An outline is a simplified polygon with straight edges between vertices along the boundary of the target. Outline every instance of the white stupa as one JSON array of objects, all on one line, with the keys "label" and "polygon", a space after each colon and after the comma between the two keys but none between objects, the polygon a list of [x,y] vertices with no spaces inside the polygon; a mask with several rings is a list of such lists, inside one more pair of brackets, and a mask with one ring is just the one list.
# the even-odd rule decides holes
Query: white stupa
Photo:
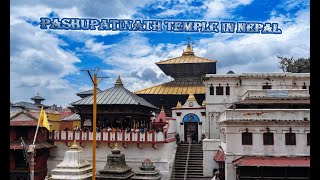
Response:
[{"label": "white stupa", "polygon": [[90,163],[83,158],[83,153],[79,146],[78,146],[75,141],[68,151],[65,152],[64,160],[59,164],[51,171],[51,175],[46,177],[46,179],[51,180],[91,180],[92,178],[92,168]]}]

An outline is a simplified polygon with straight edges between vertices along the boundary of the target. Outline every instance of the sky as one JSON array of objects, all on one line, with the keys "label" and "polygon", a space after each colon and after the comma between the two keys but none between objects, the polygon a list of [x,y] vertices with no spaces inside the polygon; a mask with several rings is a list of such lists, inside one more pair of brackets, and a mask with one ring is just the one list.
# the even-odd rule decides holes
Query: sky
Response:
[{"label": "sky", "polygon": [[[171,58],[181,56],[190,36],[195,55],[217,61],[217,74],[224,74],[231,70],[237,74],[249,72],[280,72],[278,56],[292,58],[306,58],[310,56],[310,0],[270,0],[266,1],[254,0],[133,0],[124,0],[92,1],[88,0],[62,1],[38,0],[16,0],[10,2],[10,101],[13,103],[22,101],[33,102],[29,99],[38,93],[46,99],[43,103],[47,105],[55,104],[65,107],[79,99],[76,93],[94,88],[88,73],[80,70],[95,69],[100,69],[97,75],[107,77],[97,86],[102,90],[113,87],[119,74],[125,87],[132,92],[173,80],[171,77],[165,75],[154,63]],[[166,31],[158,32],[101,31],[87,31],[40,29],[40,17],[61,18],[131,19],[139,19],[211,21],[250,22],[267,22],[278,23],[283,34],[242,34],[232,33],[170,32]]]}]

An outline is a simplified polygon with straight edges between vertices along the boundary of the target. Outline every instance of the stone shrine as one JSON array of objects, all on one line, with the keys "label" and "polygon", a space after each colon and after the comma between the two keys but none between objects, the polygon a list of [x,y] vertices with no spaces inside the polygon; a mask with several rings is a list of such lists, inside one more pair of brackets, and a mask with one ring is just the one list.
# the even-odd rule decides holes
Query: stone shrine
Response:
[{"label": "stone shrine", "polygon": [[98,172],[96,178],[97,180],[114,179],[128,179],[135,174],[131,170],[133,169],[127,165],[125,161],[125,155],[120,153],[120,151],[118,148],[117,144],[116,142],[114,149],[112,150],[112,154],[108,155],[107,158],[107,162],[104,168]]},{"label": "stone shrine", "polygon": [[71,145],[70,150],[69,150],[65,152],[64,160],[59,164],[51,171],[51,175],[47,176],[46,179],[49,180],[68,180],[72,179],[77,180],[91,180],[92,176],[92,168],[89,162],[84,159],[83,156],[82,151],[75,141],[74,142],[72,146]]},{"label": "stone shrine", "polygon": [[151,159],[146,159],[142,162],[142,164],[140,167],[139,166],[140,170],[135,172],[135,176],[134,176],[130,179],[143,180],[157,180],[161,179],[160,171],[155,169],[155,165],[154,167],[153,164],[150,160]]}]

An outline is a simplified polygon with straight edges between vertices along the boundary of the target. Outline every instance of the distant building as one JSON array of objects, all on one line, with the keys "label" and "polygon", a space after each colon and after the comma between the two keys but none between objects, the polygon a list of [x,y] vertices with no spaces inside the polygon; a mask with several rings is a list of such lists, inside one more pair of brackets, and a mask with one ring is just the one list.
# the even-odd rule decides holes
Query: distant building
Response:
[{"label": "distant building", "polygon": [[[38,119],[28,112],[24,110],[12,110],[10,113],[10,179],[13,180],[28,179],[29,175],[28,156],[24,149],[21,145],[21,139],[22,137],[27,147],[32,143],[35,133],[38,121]],[[36,142],[36,151],[34,173],[35,180],[43,180],[47,174],[47,160],[49,156],[49,151],[53,146],[48,140],[48,129],[40,127],[38,131]]]},{"label": "distant building", "polygon": [[38,118],[42,106],[43,106],[47,114],[49,123],[52,125],[50,130],[56,130],[56,131],[60,130],[60,124],[61,120],[60,113],[62,111],[62,107],[60,106],[59,108],[58,106],[54,104],[51,106],[46,105],[42,104],[42,101],[46,100],[38,94],[40,93],[37,93],[37,95],[31,98],[30,99],[34,101],[34,103],[26,102],[18,102],[11,105],[11,109],[14,110],[24,110],[28,112],[37,118]]}]

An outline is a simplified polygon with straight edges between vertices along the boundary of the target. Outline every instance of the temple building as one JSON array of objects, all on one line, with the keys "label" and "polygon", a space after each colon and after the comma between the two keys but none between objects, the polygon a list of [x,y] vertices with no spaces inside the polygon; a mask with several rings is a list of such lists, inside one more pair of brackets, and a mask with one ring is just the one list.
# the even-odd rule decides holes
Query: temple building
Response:
[{"label": "temple building", "polygon": [[[167,116],[171,116],[171,108],[176,106],[177,102],[180,101],[183,105],[187,99],[192,90],[198,103],[201,104],[205,98],[205,87],[202,82],[201,77],[207,74],[216,74],[216,60],[212,60],[205,58],[196,56],[190,44],[190,38],[188,38],[188,44],[186,49],[181,56],[166,60],[155,63],[166,75],[170,76],[175,79],[173,81],[158,85],[135,92],[136,94],[145,99],[154,105],[158,107],[163,106],[166,111]],[[155,112],[159,114],[159,111]]]},{"label": "temple building", "polygon": [[[97,93],[97,126],[101,130],[109,128],[123,129],[130,128],[130,129],[143,127],[150,128],[151,124],[151,120],[152,112],[157,108],[142,98],[134,94],[125,88],[119,76],[115,84],[115,86],[99,93]],[[86,127],[90,130],[92,130],[92,113],[93,95],[90,95],[70,104],[74,106],[81,118],[81,127]]]},{"label": "temple building", "polygon": [[[12,180],[29,179],[30,168],[31,160],[27,151],[30,144],[32,144],[38,122],[38,118],[34,116],[25,110],[12,110],[10,113],[10,179]],[[43,180],[47,174],[47,160],[49,156],[50,149],[54,147],[52,143],[49,141],[48,136],[49,132],[46,128],[40,127],[38,133],[35,144],[35,149],[36,153],[34,159],[35,164],[34,169],[34,180]],[[22,146],[22,142],[24,142],[24,146]]]}]

